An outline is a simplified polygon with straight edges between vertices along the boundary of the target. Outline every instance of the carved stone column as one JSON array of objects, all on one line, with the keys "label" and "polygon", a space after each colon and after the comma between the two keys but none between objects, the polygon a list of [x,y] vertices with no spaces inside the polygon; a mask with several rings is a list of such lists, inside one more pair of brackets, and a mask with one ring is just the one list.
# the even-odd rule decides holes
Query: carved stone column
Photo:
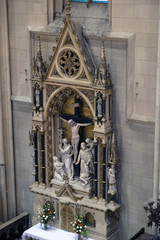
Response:
[{"label": "carved stone column", "polygon": [[[0,33],[1,31],[0,38],[0,84],[1,92],[2,96],[1,97],[2,101],[1,102],[2,112],[0,122],[1,120],[1,126],[4,131],[0,131],[1,137],[3,143],[0,147],[2,147],[1,154],[3,149],[3,153],[5,163],[1,163],[5,165],[6,171],[3,172],[3,176],[1,182],[3,179],[3,184],[2,188],[6,189],[5,188],[5,182],[6,180],[7,201],[4,199],[7,204],[8,212],[8,220],[16,216],[16,204],[15,183],[14,160],[13,147],[13,143],[12,120],[11,97],[10,71],[9,56],[8,30],[7,5],[7,0],[0,0]],[[4,173],[6,172],[6,179]],[[3,204],[5,208],[5,203],[3,203]],[[7,216],[5,216],[5,220],[6,218]],[[3,195],[6,196],[6,194]]]},{"label": "carved stone column", "polygon": [[156,202],[159,195],[159,170],[160,152],[160,44],[159,46],[160,42],[160,4],[159,7],[159,20],[158,37],[158,46],[157,63],[157,75],[156,92],[156,105],[155,122],[155,134],[154,151],[154,165],[153,182],[153,197]]},{"label": "carved stone column", "polygon": [[7,206],[6,183],[6,176],[5,171],[6,173],[5,166],[4,152],[3,135],[3,130],[2,113],[2,93],[1,95],[2,90],[1,85],[1,80],[0,82],[0,193],[0,212],[3,214],[0,214],[0,222],[6,222],[7,220],[7,214],[8,216],[7,210]]},{"label": "carved stone column", "polygon": [[48,24],[53,22],[53,20],[55,12],[54,13],[55,5],[55,0],[49,0],[47,1],[48,15]]}]

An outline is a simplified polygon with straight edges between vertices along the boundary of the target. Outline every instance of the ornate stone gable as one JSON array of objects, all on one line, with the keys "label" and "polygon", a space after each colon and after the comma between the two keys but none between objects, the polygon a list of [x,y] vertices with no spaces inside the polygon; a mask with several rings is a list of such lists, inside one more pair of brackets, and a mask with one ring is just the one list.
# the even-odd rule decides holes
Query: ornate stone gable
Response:
[{"label": "ornate stone gable", "polygon": [[92,59],[87,43],[83,37],[82,28],[73,22],[69,19],[65,19],[64,27],[62,31],[52,58],[46,74],[46,81],[49,80],[56,82],[60,81],[66,83],[70,83],[79,84],[82,82],[86,83],[90,86],[92,84],[94,79],[95,65]]},{"label": "ornate stone gable", "polygon": [[61,196],[66,197],[70,197],[73,201],[77,202],[78,200],[82,200],[83,197],[77,197],[73,192],[71,187],[68,183],[67,181],[59,191],[57,191],[57,197],[63,197]]}]

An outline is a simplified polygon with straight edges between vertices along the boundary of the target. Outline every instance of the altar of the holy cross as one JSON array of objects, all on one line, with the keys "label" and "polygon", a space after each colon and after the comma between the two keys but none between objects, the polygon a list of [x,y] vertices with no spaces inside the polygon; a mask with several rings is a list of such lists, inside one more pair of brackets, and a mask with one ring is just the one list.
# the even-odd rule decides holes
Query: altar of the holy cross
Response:
[{"label": "altar of the holy cross", "polygon": [[118,159],[115,134],[112,129],[112,84],[109,66],[106,62],[105,55],[105,48],[103,39],[99,48],[100,56],[100,67],[96,66],[88,45],[82,33],[82,29],[75,26],[70,17],[70,1],[67,1],[66,16],[63,28],[54,53],[48,66],[43,61],[41,43],[39,38],[32,44],[38,44],[38,48],[35,52],[32,77],[32,83],[34,99],[32,133],[34,141],[34,152],[35,182],[30,189],[35,195],[34,213],[33,222],[36,218],[39,207],[48,201],[54,206],[56,213],[56,226],[65,230],[72,231],[71,221],[79,213],[85,218],[88,226],[89,236],[93,237],[98,240],[111,239],[111,240],[118,239],[118,227],[117,216],[120,206],[117,201],[117,188],[116,179]]}]

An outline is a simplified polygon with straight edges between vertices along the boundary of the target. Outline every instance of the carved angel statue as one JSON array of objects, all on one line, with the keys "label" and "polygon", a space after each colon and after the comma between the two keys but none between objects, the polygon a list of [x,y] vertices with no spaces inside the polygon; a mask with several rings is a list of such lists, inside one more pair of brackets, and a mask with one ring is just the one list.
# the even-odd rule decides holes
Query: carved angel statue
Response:
[{"label": "carved angel statue", "polygon": [[29,146],[33,146],[34,144],[34,135],[32,131],[30,132],[29,133]]},{"label": "carved angel statue", "polygon": [[102,117],[102,103],[103,103],[101,95],[98,95],[97,104],[98,117]]},{"label": "carved angel statue", "polygon": [[87,146],[87,150],[92,152],[93,158],[94,156],[94,144],[92,139],[91,138],[87,138],[85,141]]},{"label": "carved angel statue", "polygon": [[59,148],[61,154],[62,162],[64,165],[65,172],[71,181],[72,179],[73,181],[73,173],[74,175],[73,166],[73,158],[72,160],[73,150],[71,144],[69,143],[68,142],[66,138],[65,137],[62,141],[62,143],[60,143]]},{"label": "carved angel statue", "polygon": [[86,146],[85,142],[83,142],[81,143],[81,147],[78,157],[78,161],[77,159],[76,165],[80,163],[80,176],[81,184],[84,186],[88,185],[87,184],[91,185],[92,184],[93,176],[93,171],[94,173],[93,166],[93,156],[91,150],[88,151],[87,147]]},{"label": "carved angel statue", "polygon": [[64,179],[65,174],[64,169],[64,163],[63,163],[58,159],[59,158],[55,156],[53,157],[54,167],[54,179],[61,181],[65,180]]},{"label": "carved angel statue", "polygon": [[35,93],[34,91],[35,94],[36,106],[37,107],[41,106],[40,105],[40,92],[39,87],[36,83]]},{"label": "carved angel statue", "polygon": [[117,193],[116,182],[115,170],[115,166],[113,165],[112,164],[110,169],[108,166],[107,171],[107,172],[109,184],[108,194],[113,195],[115,195]]}]

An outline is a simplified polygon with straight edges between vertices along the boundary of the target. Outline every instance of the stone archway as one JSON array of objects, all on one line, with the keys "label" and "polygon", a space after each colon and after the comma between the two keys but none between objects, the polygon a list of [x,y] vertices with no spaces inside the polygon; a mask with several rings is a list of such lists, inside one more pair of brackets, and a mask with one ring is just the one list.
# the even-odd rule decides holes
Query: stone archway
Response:
[{"label": "stone archway", "polygon": [[50,98],[46,108],[46,143],[47,149],[46,153],[47,163],[47,173],[48,183],[51,183],[50,182],[53,177],[53,162],[52,157],[55,156],[59,157],[59,143],[61,135],[59,130],[64,129],[63,136],[65,138],[70,142],[71,142],[71,130],[69,125],[64,122],[60,123],[60,121],[59,116],[64,114],[73,117],[75,117],[74,110],[74,98],[76,97],[79,99],[81,108],[80,110],[81,114],[80,118],[87,118],[92,120],[93,121],[93,125],[87,126],[83,128],[82,126],[80,132],[81,137],[80,142],[85,141],[86,138],[90,138],[93,139],[94,137],[93,131],[94,127],[94,120],[93,109],[89,103],[89,98],[86,102],[86,96],[85,96],[81,93],[70,87],[66,87],[68,88],[62,88],[58,90],[56,90],[56,94],[51,95],[51,98]]}]

